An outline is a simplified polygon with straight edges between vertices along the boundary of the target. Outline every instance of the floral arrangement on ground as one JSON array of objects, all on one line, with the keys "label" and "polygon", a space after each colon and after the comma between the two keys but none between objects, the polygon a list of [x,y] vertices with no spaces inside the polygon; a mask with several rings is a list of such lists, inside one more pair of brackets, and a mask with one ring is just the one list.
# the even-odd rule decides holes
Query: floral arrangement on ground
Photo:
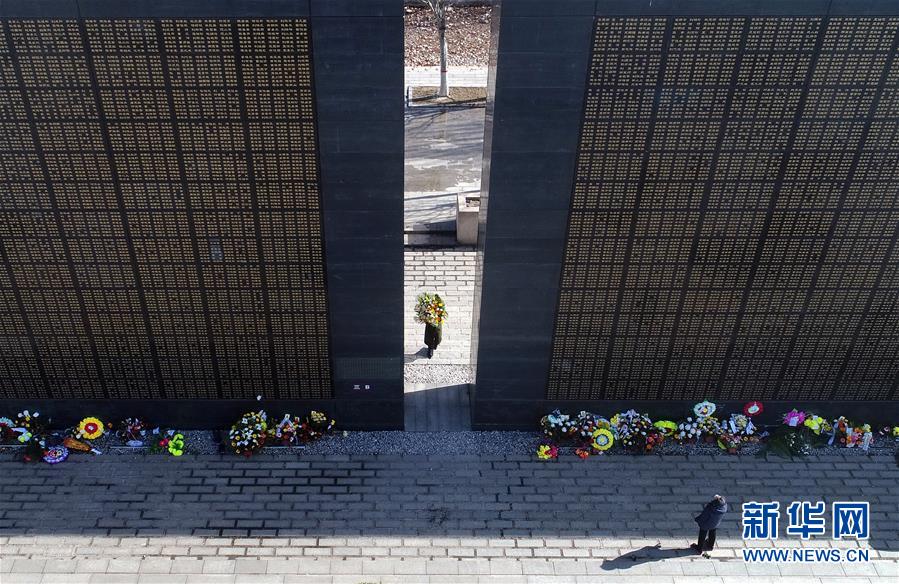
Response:
[{"label": "floral arrangement on ground", "polygon": [[696,404],[685,418],[652,420],[648,414],[630,410],[618,413],[607,419],[597,414],[585,411],[572,415],[556,410],[542,417],[539,422],[542,438],[535,452],[540,460],[552,460],[570,451],[582,459],[605,454],[703,454],[716,453],[739,454],[772,454],[789,457],[849,448],[865,454],[878,449],[894,450],[899,442],[899,424],[883,426],[875,430],[870,424],[851,421],[843,416],[832,420],[813,413],[794,409],[782,416],[781,424],[762,426],[753,420],[765,410],[762,402],[750,401],[739,411],[723,416],[715,403],[707,400]]},{"label": "floral arrangement on ground", "polygon": [[173,429],[152,426],[138,418],[126,418],[116,425],[108,421],[104,422],[97,416],[86,416],[73,426],[65,427],[53,427],[52,420],[35,410],[22,410],[14,418],[0,417],[0,446],[15,446],[21,448],[22,458],[25,462],[45,462],[49,464],[58,464],[69,459],[70,455],[101,455],[113,449],[141,450],[151,454],[162,454],[181,457],[188,448],[188,441],[183,433]]},{"label": "floral arrangement on ground", "polygon": [[277,423],[271,423],[265,410],[245,413],[231,428],[224,446],[233,453],[249,457],[258,452],[265,446],[274,446],[291,447],[315,441],[334,432],[336,425],[336,421],[323,412],[314,410],[303,416],[294,416],[286,412]]},{"label": "floral arrangement on ground", "polygon": [[314,411],[298,416],[285,414],[275,423],[270,423],[264,410],[244,414],[232,427],[221,444],[216,446],[212,431],[184,431],[150,423],[143,418],[128,417],[115,424],[93,415],[84,417],[72,427],[54,427],[51,419],[34,410],[25,410],[12,417],[0,416],[0,449],[20,452],[23,461],[56,464],[66,461],[72,456],[134,453],[180,457],[189,452],[210,454],[224,450],[249,456],[265,447],[298,446],[312,442],[334,433],[336,421],[323,412]]}]

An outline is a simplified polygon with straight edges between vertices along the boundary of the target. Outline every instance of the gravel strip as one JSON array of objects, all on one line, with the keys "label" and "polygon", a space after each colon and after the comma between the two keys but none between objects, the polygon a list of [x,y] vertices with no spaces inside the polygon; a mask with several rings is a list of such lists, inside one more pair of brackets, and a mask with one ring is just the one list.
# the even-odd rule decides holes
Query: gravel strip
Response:
[{"label": "gravel strip", "polygon": [[[219,444],[214,440],[212,431],[206,430],[189,430],[179,432],[184,435],[186,448],[184,453],[195,454],[216,454],[219,450]],[[99,441],[95,441],[95,446],[105,454],[114,455],[148,455],[147,448],[133,448],[125,446],[119,439],[113,436],[109,436],[103,445]]]},{"label": "gravel strip", "polygon": [[348,432],[346,436],[331,436],[308,445],[305,453],[315,455],[369,455],[390,454],[413,455],[529,455],[534,453],[540,440],[540,435],[536,432],[413,432],[384,431],[380,432]]},{"label": "gravel strip", "polygon": [[[261,456],[281,456],[388,455],[411,456],[432,455],[533,456],[543,436],[538,432],[492,431],[488,432],[422,432],[377,431],[373,432],[347,432],[323,438],[317,442],[298,447],[273,447],[264,449]],[[877,436],[868,452],[853,448],[827,446],[810,450],[810,456],[895,456],[897,451],[897,443],[890,439]],[[705,456],[712,455],[729,456],[713,444],[704,443],[680,444],[668,440],[652,454],[660,456]],[[187,445],[186,454],[218,454],[220,446],[215,442],[211,431],[195,430],[182,432],[185,436]],[[121,456],[148,456],[146,448],[124,448],[116,438],[110,437],[93,443],[104,455]],[[739,456],[753,456],[763,450],[763,444],[750,444],[741,450]],[[573,447],[560,447],[560,458],[576,457]],[[0,453],[15,456],[20,447],[0,446]],[[602,456],[631,456],[620,449],[614,448]]]},{"label": "gravel strip", "polygon": [[454,385],[468,383],[474,383],[474,368],[468,365],[438,364],[406,364],[404,367],[404,380],[406,383]]}]

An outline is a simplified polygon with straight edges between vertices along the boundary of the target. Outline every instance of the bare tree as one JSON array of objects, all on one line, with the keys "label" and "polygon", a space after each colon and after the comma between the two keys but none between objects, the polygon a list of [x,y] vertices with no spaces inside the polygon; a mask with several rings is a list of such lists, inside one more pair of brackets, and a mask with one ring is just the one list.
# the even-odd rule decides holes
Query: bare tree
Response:
[{"label": "bare tree", "polygon": [[448,52],[446,37],[446,12],[448,0],[425,0],[434,15],[437,28],[440,48],[440,87],[437,96],[444,97],[448,96],[447,68]]}]

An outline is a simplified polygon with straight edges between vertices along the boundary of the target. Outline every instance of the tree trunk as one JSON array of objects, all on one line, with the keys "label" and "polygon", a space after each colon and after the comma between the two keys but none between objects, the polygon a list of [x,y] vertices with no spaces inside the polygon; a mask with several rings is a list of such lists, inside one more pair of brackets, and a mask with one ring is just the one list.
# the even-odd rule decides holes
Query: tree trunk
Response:
[{"label": "tree trunk", "polygon": [[438,94],[441,97],[448,97],[447,69],[448,51],[446,37],[446,26],[445,17],[438,24],[438,30],[440,49],[440,86]]}]

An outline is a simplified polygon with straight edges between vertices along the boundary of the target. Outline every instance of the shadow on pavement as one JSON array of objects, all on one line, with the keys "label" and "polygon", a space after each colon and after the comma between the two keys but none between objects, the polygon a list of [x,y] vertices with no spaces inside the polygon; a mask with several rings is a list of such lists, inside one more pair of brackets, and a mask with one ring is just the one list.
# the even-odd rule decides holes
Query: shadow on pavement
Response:
[{"label": "shadow on pavement", "polygon": [[[0,532],[4,535],[64,534],[139,537],[185,534],[206,537],[365,537],[532,538],[601,538],[607,547],[639,549],[613,561],[632,566],[665,558],[665,554],[690,553],[673,549],[692,541],[696,534],[693,518],[711,493],[724,492],[735,510],[745,501],[779,501],[784,509],[793,500],[867,500],[871,502],[871,537],[865,547],[896,551],[895,529],[899,516],[895,500],[899,474],[891,456],[867,457],[846,455],[791,462],[770,461],[753,457],[695,456],[597,456],[583,461],[571,454],[552,462],[538,461],[533,455],[509,454],[494,437],[493,452],[474,455],[452,455],[453,447],[426,432],[408,432],[398,441],[396,455],[263,455],[248,459],[231,455],[139,456],[131,455],[75,456],[60,465],[24,464],[7,453],[0,454]],[[719,542],[737,543],[740,538],[740,512],[730,512],[719,529]],[[435,445],[431,455],[402,455],[403,441]],[[476,440],[475,433],[458,434],[454,440]],[[389,439],[373,431],[370,441]],[[508,433],[509,447],[512,451],[516,433]],[[657,542],[666,549],[639,547]],[[781,517],[780,529],[785,538],[786,518]],[[864,480],[863,489],[848,485]]]},{"label": "shadow on pavement", "polygon": [[698,554],[690,548],[681,548],[665,549],[661,548],[661,543],[654,546],[647,545],[640,549],[625,553],[616,558],[609,560],[604,560],[601,566],[603,570],[613,571],[614,570],[626,570],[631,567],[647,563],[682,557],[692,557]]}]

